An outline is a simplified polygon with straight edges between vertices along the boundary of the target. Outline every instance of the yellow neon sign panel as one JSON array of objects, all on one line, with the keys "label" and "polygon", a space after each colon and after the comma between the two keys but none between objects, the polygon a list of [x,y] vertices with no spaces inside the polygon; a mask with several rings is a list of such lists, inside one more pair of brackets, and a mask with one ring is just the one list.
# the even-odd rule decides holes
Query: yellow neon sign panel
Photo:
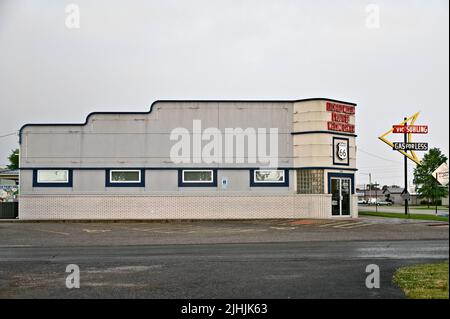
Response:
[{"label": "yellow neon sign panel", "polygon": [[[421,162],[414,150],[410,150],[410,154],[409,155],[407,151],[400,150],[396,150],[413,161],[420,166]],[[421,112],[416,113],[400,123],[397,125],[414,125],[420,113]],[[394,148],[394,146],[393,142],[389,141],[386,137],[393,132],[394,128],[391,128],[391,129],[380,136],[379,139],[390,146],[390,147]],[[407,135],[408,142],[412,142],[412,133],[407,133],[408,137]]]}]

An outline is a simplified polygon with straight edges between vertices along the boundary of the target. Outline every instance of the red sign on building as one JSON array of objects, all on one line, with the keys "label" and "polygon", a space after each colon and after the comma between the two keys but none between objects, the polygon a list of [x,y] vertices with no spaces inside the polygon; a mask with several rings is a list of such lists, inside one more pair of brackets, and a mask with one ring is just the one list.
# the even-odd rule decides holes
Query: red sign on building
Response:
[{"label": "red sign on building", "polygon": [[328,130],[344,132],[351,133],[355,133],[355,126],[351,124],[342,123],[336,122],[328,122]]},{"label": "red sign on building", "polygon": [[355,113],[355,106],[346,105],[329,102],[327,102],[326,105],[327,111],[333,112],[344,113],[354,115]]},{"label": "red sign on building", "polygon": [[394,125],[393,128],[393,133],[406,134],[404,133],[421,134],[428,134],[428,126],[426,125],[407,125],[409,126],[401,125]]},{"label": "red sign on building", "polygon": [[355,114],[355,108],[354,106],[339,104],[330,102],[326,102],[326,110],[331,112],[331,121],[328,122],[327,125],[328,130],[344,132],[349,133],[355,133],[355,125],[350,124],[350,117]]},{"label": "red sign on building", "polygon": [[349,123],[350,117],[348,114],[337,113],[333,112],[332,115],[332,121],[334,122]]}]

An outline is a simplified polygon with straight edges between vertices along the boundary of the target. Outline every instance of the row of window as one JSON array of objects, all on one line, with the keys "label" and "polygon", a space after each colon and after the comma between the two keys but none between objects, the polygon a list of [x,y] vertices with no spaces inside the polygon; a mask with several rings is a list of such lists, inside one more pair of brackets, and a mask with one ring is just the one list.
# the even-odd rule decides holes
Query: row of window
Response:
[{"label": "row of window", "polygon": [[[72,187],[73,173],[73,169],[37,169],[33,171],[33,187]],[[145,187],[145,169],[106,169],[106,187]],[[204,186],[209,187],[213,187],[217,186],[217,170],[209,169],[180,169],[178,175],[178,185],[181,187],[199,187]],[[288,170],[284,169],[250,169],[250,186],[289,186]]]}]

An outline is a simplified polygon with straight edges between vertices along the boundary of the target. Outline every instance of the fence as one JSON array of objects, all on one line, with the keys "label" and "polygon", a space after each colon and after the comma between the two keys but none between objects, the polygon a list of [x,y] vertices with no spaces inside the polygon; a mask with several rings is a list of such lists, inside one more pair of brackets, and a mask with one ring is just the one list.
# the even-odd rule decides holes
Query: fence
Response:
[{"label": "fence", "polygon": [[0,203],[0,219],[14,219],[18,217],[18,202],[4,202]]}]

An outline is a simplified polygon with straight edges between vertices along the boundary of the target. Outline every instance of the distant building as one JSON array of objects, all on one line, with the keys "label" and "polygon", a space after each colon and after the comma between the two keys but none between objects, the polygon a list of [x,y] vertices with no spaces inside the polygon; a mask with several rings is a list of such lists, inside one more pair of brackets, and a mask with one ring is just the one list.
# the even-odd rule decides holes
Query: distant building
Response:
[{"label": "distant building", "polygon": [[[404,200],[401,196],[404,190],[404,188],[399,186],[384,186],[382,192],[385,201],[390,201],[395,205],[404,205]],[[417,194],[410,189],[409,191],[410,193],[410,199],[409,204],[412,205],[419,205],[420,203],[419,199]]]},{"label": "distant building", "polygon": [[442,206],[449,206],[449,196],[445,197],[444,197],[440,200],[442,200]]},{"label": "distant building", "polygon": [[385,200],[384,199],[384,195],[383,197],[382,189],[379,188],[379,184],[374,184],[370,185],[361,185],[357,186],[356,191],[355,191],[359,201],[371,202],[376,201],[376,202]]},{"label": "distant building", "polygon": [[13,201],[17,199],[17,194],[19,186],[19,170],[0,169],[0,202],[7,201]]},{"label": "distant building", "polygon": [[14,186],[19,185],[19,170],[12,170],[4,169],[0,169],[0,186],[4,185],[5,186]]}]

